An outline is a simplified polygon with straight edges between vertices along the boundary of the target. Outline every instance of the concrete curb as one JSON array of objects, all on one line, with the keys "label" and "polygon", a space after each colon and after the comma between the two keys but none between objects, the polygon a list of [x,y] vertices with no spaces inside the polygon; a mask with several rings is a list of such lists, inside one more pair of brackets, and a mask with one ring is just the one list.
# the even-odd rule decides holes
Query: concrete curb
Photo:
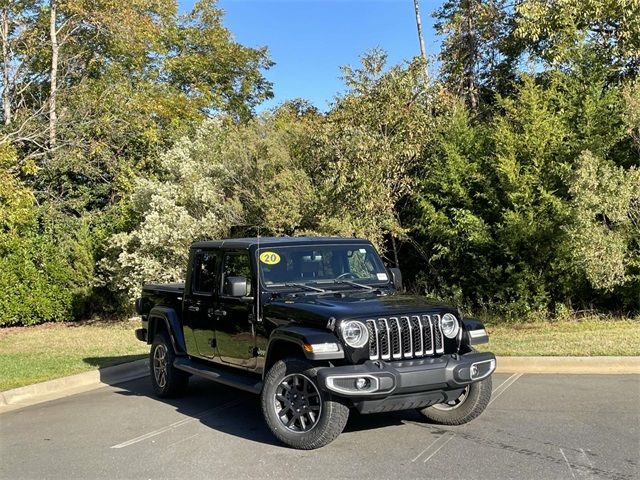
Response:
[{"label": "concrete curb", "polygon": [[[49,381],[0,392],[0,413],[52,400],[87,391],[136,379],[148,375],[149,367],[148,358],[137,361],[82,373]],[[640,374],[640,355],[631,357],[498,357],[496,373],[572,374]]]},{"label": "concrete curb", "polygon": [[618,357],[568,357],[551,356],[547,357],[497,357],[497,373],[528,373],[551,374],[640,374],[640,356]]},{"label": "concrete curb", "polygon": [[99,388],[108,385],[116,384],[139,378],[148,375],[149,369],[148,358],[136,361],[81,373],[70,376],[0,392],[0,413],[36,404]]}]

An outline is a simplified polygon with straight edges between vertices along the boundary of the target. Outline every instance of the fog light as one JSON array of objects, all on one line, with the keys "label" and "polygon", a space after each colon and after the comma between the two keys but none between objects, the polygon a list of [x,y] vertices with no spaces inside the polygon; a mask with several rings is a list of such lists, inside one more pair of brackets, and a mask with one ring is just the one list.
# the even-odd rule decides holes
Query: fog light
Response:
[{"label": "fog light", "polygon": [[470,374],[471,380],[479,380],[485,378],[491,374],[495,369],[495,359],[491,359],[478,362],[472,364],[469,370]]},{"label": "fog light", "polygon": [[361,390],[368,388],[370,384],[370,381],[366,378],[357,378],[356,383],[355,382],[356,389]]}]

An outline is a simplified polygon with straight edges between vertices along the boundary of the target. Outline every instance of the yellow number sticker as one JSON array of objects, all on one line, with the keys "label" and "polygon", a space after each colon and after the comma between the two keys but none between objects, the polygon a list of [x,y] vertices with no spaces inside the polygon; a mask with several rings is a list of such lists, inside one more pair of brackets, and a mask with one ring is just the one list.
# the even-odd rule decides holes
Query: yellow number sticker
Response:
[{"label": "yellow number sticker", "polygon": [[259,257],[261,262],[268,265],[274,265],[279,263],[280,261],[280,257],[277,253],[273,252],[262,252]]}]

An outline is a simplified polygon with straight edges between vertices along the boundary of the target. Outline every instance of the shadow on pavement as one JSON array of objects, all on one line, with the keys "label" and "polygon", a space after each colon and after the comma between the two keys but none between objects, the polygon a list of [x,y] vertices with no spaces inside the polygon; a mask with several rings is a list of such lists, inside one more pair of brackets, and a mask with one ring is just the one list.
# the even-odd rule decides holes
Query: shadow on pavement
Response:
[{"label": "shadow on pavement", "polygon": [[[252,441],[275,446],[282,446],[271,433],[265,423],[261,413],[260,397],[203,379],[191,377],[187,393],[182,398],[162,399],[155,396],[148,376],[135,380],[118,384],[116,395],[148,397],[160,403],[172,406],[177,412],[195,419],[203,425],[221,432]],[[421,421],[418,412],[409,411],[367,415],[361,415],[353,409],[344,432],[348,433],[383,428],[393,425],[401,425],[408,420],[413,421]]]}]

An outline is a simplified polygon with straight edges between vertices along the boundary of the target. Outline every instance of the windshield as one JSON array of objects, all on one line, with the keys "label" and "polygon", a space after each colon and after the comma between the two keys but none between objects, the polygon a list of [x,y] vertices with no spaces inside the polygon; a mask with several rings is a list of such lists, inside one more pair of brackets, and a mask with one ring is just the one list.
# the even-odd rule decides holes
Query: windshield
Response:
[{"label": "windshield", "polygon": [[387,283],[389,279],[385,268],[380,258],[374,249],[369,245],[325,245],[314,245],[275,247],[269,247],[261,248],[258,252],[258,261],[262,282],[268,288],[272,288],[312,284],[320,286],[344,283],[348,285],[354,282],[365,285]]}]

